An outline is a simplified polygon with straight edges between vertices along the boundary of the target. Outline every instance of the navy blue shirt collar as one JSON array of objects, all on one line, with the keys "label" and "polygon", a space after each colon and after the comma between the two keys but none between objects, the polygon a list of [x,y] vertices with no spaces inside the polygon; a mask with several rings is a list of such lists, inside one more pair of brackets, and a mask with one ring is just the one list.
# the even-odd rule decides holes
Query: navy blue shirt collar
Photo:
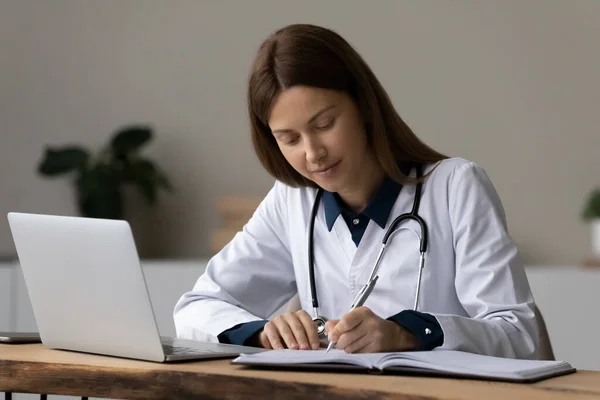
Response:
[{"label": "navy blue shirt collar", "polygon": [[[369,202],[364,210],[360,214],[364,215],[378,224],[381,228],[385,228],[387,221],[401,189],[402,185],[385,176],[385,177],[377,192]],[[327,227],[330,232],[336,220],[345,208],[338,194],[332,192],[324,191],[322,198],[323,202]]]}]

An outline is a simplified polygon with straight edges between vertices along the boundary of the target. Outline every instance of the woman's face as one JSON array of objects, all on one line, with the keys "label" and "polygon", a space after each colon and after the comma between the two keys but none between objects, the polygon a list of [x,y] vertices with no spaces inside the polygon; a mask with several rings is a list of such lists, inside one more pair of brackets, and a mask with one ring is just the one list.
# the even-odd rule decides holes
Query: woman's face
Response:
[{"label": "woman's face", "polygon": [[291,166],[300,174],[330,192],[341,192],[354,190],[357,182],[363,181],[363,175],[371,171],[374,159],[368,148],[364,123],[356,105],[349,95],[343,92],[304,86],[294,86],[281,92],[275,101],[268,123],[282,153]]}]

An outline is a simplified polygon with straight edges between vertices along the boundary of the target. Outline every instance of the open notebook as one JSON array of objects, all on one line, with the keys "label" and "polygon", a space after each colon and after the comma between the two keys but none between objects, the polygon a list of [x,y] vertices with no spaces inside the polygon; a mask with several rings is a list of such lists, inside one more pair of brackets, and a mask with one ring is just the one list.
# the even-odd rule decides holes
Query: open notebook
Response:
[{"label": "open notebook", "polygon": [[486,356],[457,351],[443,350],[412,352],[348,354],[341,350],[332,350],[326,355],[324,349],[313,351],[286,350],[268,351],[255,354],[242,354],[231,362],[236,364],[253,366],[316,369],[359,369],[377,372],[409,373],[423,375],[431,375],[522,382],[531,382],[576,371],[569,363],[562,361],[543,361],[519,360]]}]

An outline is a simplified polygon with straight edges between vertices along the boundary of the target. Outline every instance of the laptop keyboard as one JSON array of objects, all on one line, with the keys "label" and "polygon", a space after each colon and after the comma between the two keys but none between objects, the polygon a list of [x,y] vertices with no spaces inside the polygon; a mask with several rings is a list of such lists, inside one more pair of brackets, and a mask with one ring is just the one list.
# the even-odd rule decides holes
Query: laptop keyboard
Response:
[{"label": "laptop keyboard", "polygon": [[210,349],[206,349],[195,347],[190,347],[182,345],[177,343],[177,341],[170,338],[161,337],[161,343],[164,351],[166,355],[185,355],[206,354],[223,353],[221,352]]},{"label": "laptop keyboard", "polygon": [[207,354],[211,354],[215,352],[207,349],[202,349],[187,347],[176,346],[165,344],[163,344],[163,349],[166,355],[182,355]]}]

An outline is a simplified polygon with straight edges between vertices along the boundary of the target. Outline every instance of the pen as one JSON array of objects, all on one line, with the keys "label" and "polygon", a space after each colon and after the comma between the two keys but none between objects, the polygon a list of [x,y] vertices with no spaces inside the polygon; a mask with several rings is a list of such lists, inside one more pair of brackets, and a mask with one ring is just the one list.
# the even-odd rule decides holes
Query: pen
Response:
[{"label": "pen", "polygon": [[[375,276],[364,286],[361,289],[355,298],[351,307],[350,311],[351,311],[363,305],[366,300],[372,291],[379,276]],[[329,351],[335,344],[334,342],[330,342],[326,350],[326,355]]]}]

